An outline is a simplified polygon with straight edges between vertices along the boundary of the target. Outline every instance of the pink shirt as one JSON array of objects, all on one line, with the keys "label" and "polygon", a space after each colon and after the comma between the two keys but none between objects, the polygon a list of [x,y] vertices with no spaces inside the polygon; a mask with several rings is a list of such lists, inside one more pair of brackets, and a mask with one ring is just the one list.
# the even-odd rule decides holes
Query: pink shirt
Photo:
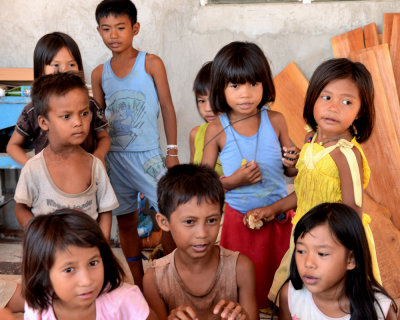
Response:
[{"label": "pink shirt", "polygon": [[[149,307],[140,290],[137,286],[127,284],[123,284],[122,286],[108,293],[101,294],[96,300],[96,320],[146,320],[149,314]],[[24,320],[56,320],[52,306],[40,314],[38,311],[31,309],[25,302],[25,309]]]}]

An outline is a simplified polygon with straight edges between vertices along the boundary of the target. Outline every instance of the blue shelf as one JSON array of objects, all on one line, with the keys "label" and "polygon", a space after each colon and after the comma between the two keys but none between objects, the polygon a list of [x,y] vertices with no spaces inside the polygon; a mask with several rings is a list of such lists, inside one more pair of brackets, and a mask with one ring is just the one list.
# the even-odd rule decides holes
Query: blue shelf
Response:
[{"label": "blue shelf", "polygon": [[20,114],[25,106],[31,101],[30,97],[12,97],[7,96],[3,97],[0,97],[0,129],[11,127],[15,125]]}]

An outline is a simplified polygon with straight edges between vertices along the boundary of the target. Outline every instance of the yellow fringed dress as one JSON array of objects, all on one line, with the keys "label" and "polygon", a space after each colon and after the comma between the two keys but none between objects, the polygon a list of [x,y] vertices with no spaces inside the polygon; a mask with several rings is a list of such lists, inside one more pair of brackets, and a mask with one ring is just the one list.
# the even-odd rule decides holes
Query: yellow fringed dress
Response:
[{"label": "yellow fringed dress", "polygon": [[[292,222],[294,226],[308,211],[317,205],[326,202],[342,202],[341,184],[338,167],[330,155],[330,152],[337,148],[344,154],[349,165],[353,181],[353,187],[355,194],[355,201],[358,206],[362,207],[362,192],[360,187],[361,183],[359,172],[358,164],[354,153],[351,149],[355,146],[359,151],[362,158],[363,174],[362,188],[365,189],[368,184],[370,176],[370,169],[368,163],[361,147],[354,137],[351,142],[344,139],[339,140],[336,144],[327,148],[315,143],[316,134],[314,134],[312,141],[304,145],[300,153],[299,159],[297,164],[298,174],[294,182],[294,185],[297,198],[297,210]],[[279,268],[276,272],[272,286],[268,296],[271,301],[275,301],[278,291],[289,275],[290,262],[294,250],[293,231],[292,232],[289,249],[283,258]],[[371,230],[369,224],[371,220],[369,216],[364,213],[362,220],[367,238],[371,255],[374,275],[377,281],[381,283],[374,242]]]},{"label": "yellow fringed dress", "polygon": [[[201,164],[202,159],[203,155],[204,144],[205,134],[207,128],[209,124],[210,123],[205,123],[201,125],[200,126],[196,134],[194,142],[195,151],[193,161],[194,164]],[[223,176],[222,166],[218,157],[215,167],[215,170],[219,176]]]}]

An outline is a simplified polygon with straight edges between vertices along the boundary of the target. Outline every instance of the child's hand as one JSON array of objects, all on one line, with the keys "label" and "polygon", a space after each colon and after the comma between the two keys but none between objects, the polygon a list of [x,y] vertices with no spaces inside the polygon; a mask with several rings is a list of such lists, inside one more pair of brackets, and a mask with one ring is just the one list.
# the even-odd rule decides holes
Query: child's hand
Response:
[{"label": "child's hand", "polygon": [[172,156],[166,156],[165,161],[165,167],[168,169],[174,166],[179,164],[179,160],[178,157]]},{"label": "child's hand", "polygon": [[193,309],[189,306],[179,306],[179,307],[172,310],[168,317],[168,320],[196,320],[198,319],[196,314]]},{"label": "child's hand", "polygon": [[269,222],[273,220],[275,217],[275,213],[270,206],[266,206],[268,207],[262,207],[251,210],[247,212],[246,211],[246,215],[244,219],[244,223],[249,227],[249,222],[248,224],[249,218],[250,216],[254,216],[254,223],[256,223],[261,220],[265,222]]},{"label": "child's hand", "polygon": [[283,146],[285,147],[282,147],[283,152],[283,156],[282,161],[284,165],[285,166],[290,168],[291,167],[295,167],[296,164],[299,157],[299,152],[300,150],[295,146],[287,147]]},{"label": "child's hand", "polygon": [[232,184],[233,184],[229,189],[233,189],[240,186],[250,185],[258,182],[261,181],[262,177],[260,169],[257,164],[254,160],[247,163],[248,164],[242,166],[233,173],[229,178],[230,179]]},{"label": "child's hand", "polygon": [[220,300],[214,308],[213,312],[215,315],[220,314],[220,315],[222,319],[233,320],[244,320],[248,318],[246,311],[243,308],[240,304],[232,301],[224,300]]}]

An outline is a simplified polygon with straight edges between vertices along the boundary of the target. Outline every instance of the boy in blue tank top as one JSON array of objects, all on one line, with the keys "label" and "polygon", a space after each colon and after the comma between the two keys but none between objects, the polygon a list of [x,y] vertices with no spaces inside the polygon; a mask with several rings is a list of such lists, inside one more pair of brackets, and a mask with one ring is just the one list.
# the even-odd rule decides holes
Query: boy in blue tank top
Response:
[{"label": "boy in blue tank top", "polygon": [[[135,284],[142,288],[143,267],[141,261],[141,247],[137,231],[138,216],[137,211],[137,193],[142,192],[149,200],[151,205],[158,212],[156,188],[158,179],[163,175],[166,169],[179,163],[178,158],[176,117],[171,97],[165,68],[161,59],[157,56],[136,50],[132,45],[133,38],[138,34],[140,26],[137,20],[137,11],[135,6],[130,0],[104,0],[96,8],[97,29],[104,43],[112,51],[112,58],[95,68],[92,73],[93,96],[105,110],[106,116],[109,122],[109,132],[112,143],[107,158],[110,168],[110,179],[120,204],[119,208],[112,211],[117,218],[121,246],[133,276]],[[160,107],[162,113],[167,143],[167,154],[164,162],[159,144],[158,119]]]}]

